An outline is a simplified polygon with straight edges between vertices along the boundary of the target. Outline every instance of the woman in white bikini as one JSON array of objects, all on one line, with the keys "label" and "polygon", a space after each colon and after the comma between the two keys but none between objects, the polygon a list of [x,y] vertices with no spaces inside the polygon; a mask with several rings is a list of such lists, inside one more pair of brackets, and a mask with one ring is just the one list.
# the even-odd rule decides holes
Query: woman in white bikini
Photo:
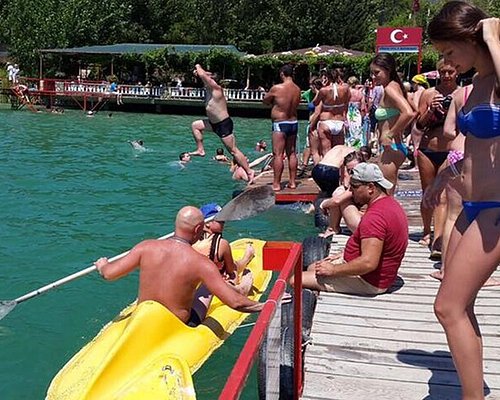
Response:
[{"label": "woman in white bikini", "polygon": [[345,141],[344,129],[346,121],[346,116],[351,93],[348,85],[341,82],[340,77],[340,71],[337,69],[329,73],[330,85],[325,86],[319,90],[313,102],[315,106],[320,107],[319,119],[317,126],[320,141],[321,153],[326,154],[330,149],[339,144],[343,145]]}]

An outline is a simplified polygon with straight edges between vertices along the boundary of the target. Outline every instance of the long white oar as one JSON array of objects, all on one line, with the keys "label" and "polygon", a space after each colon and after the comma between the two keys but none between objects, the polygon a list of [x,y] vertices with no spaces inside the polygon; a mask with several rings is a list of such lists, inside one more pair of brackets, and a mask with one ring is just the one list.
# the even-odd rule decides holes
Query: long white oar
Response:
[{"label": "long white oar", "polygon": [[[274,192],[270,186],[256,187],[242,193],[227,203],[216,216],[209,217],[205,221],[207,222],[215,218],[220,221],[227,221],[244,219],[253,216],[270,208],[274,205]],[[8,314],[20,303],[72,281],[89,274],[96,270],[96,266],[93,265],[30,292],[13,300],[0,301],[0,321]],[[121,258],[128,254],[129,250],[109,259],[110,262]],[[174,235],[173,232],[158,238],[158,240],[166,239]]]},{"label": "long white oar", "polygon": [[[0,304],[0,320],[2,319],[20,303],[67,283],[89,274],[95,271],[97,267],[93,265],[67,276],[30,292],[13,300],[1,301]],[[113,257],[109,260],[110,262],[121,258],[128,254],[131,251],[129,250],[118,255]],[[173,235],[173,233],[171,233],[162,237],[158,238],[158,240],[165,239]]]}]

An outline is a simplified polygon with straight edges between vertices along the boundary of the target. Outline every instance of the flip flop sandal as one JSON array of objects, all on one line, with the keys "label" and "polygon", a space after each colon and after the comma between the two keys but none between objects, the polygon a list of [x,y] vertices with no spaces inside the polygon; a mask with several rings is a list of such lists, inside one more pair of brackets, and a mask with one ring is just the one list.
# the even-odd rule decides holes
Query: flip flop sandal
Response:
[{"label": "flip flop sandal", "polygon": [[438,250],[433,250],[430,255],[429,258],[432,260],[437,261],[441,260],[442,256],[442,252]]}]

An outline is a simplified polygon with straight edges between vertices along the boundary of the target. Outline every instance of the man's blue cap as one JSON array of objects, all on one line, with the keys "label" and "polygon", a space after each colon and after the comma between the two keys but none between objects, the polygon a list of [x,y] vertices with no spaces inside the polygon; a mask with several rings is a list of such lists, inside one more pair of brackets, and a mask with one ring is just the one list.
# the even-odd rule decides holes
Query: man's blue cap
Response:
[{"label": "man's blue cap", "polygon": [[221,206],[216,203],[209,203],[200,207],[201,212],[202,212],[205,219],[213,216],[217,214],[222,208]]}]

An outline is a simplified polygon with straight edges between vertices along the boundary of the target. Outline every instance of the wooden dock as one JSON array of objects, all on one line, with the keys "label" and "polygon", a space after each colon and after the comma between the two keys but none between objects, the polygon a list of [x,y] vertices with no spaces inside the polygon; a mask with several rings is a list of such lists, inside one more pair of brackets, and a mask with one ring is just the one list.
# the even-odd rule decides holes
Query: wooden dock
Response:
[{"label": "wooden dock", "polygon": [[[313,320],[312,343],[307,349],[305,359],[305,381],[302,399],[313,400],[325,399],[386,400],[453,400],[461,398],[460,384],[451,357],[444,332],[433,313],[433,303],[440,283],[428,275],[434,270],[435,263],[429,259],[430,251],[417,243],[422,231],[418,210],[420,195],[415,173],[401,171],[397,198],[408,212],[410,224],[410,242],[400,270],[396,289],[391,293],[372,298],[350,295],[321,292]],[[479,293],[476,309],[483,336],[484,350],[485,390],[487,400],[500,399],[500,349],[499,318],[500,287],[485,287]],[[348,238],[344,235],[338,235],[333,238],[331,253],[343,248]],[[500,278],[498,270],[493,277]]]},{"label": "wooden dock", "polygon": [[[402,170],[399,175],[398,185],[395,197],[398,199],[405,209],[409,220],[409,224],[417,226],[421,224],[421,220],[419,208],[422,194],[418,173],[417,171],[406,171]],[[287,186],[289,177],[287,166],[285,165],[282,178],[282,190],[276,193],[276,204],[299,202],[313,202],[318,196],[320,189],[310,177],[310,172],[301,178],[297,178],[297,189],[289,189]],[[269,170],[260,174],[256,177],[254,185],[271,185],[273,180],[273,171]]]},{"label": "wooden dock", "polygon": [[[285,166],[282,178],[282,190],[276,193],[276,204],[299,202],[314,202],[320,192],[319,188],[313,180],[309,178],[310,174],[302,178],[297,178],[296,182],[298,186],[294,189],[287,188],[288,180],[288,169],[286,164]],[[273,172],[271,169],[260,174],[256,177],[254,185],[258,186],[271,185],[273,181]]]}]

